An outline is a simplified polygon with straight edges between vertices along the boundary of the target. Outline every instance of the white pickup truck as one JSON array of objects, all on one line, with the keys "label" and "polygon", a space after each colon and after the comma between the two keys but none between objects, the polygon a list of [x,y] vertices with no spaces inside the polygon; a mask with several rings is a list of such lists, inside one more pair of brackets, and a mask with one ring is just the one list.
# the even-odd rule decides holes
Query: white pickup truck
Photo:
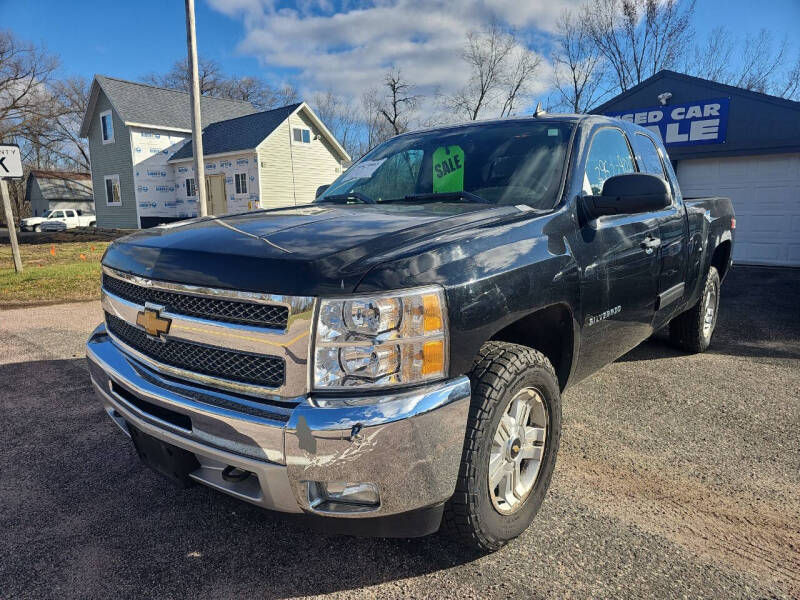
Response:
[{"label": "white pickup truck", "polygon": [[58,210],[45,211],[41,217],[32,217],[21,220],[20,227],[22,231],[56,231],[78,227],[92,227],[96,226],[96,214],[73,209],[56,209]]}]

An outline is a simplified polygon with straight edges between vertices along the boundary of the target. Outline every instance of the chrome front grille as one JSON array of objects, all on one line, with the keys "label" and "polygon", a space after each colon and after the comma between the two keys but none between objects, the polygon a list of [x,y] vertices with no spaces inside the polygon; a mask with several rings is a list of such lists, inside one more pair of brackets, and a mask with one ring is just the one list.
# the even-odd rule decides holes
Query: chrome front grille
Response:
[{"label": "chrome front grille", "polygon": [[286,306],[263,304],[253,302],[198,296],[133,284],[104,273],[102,283],[103,287],[110,293],[129,301],[142,305],[148,302],[160,305],[170,312],[223,322],[261,326],[276,329],[285,329],[288,321],[289,310]]},{"label": "chrome front grille", "polygon": [[[308,393],[308,359],[314,298],[252,293],[185,285],[147,279],[104,267],[102,297],[107,329],[114,342],[131,357],[162,373],[223,390],[281,400],[295,399]],[[150,335],[136,321],[145,308],[158,311],[159,317],[171,321],[167,331],[157,336]]]},{"label": "chrome front grille", "polygon": [[282,358],[237,352],[186,342],[171,340],[160,341],[149,336],[145,332],[106,312],[105,314],[108,331],[132,348],[164,364],[206,375],[223,378],[238,382],[275,387],[283,386],[285,375],[285,364]]}]

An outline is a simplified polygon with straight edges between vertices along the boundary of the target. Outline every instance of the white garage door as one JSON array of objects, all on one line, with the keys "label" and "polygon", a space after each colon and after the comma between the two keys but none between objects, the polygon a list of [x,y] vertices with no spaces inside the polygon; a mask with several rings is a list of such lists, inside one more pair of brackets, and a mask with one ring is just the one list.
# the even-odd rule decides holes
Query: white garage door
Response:
[{"label": "white garage door", "polygon": [[709,159],[679,160],[677,173],[683,195],[687,197],[710,196],[726,196],[731,198],[735,210],[737,225],[733,261],[744,264],[800,266],[800,154],[779,154],[773,155]]}]

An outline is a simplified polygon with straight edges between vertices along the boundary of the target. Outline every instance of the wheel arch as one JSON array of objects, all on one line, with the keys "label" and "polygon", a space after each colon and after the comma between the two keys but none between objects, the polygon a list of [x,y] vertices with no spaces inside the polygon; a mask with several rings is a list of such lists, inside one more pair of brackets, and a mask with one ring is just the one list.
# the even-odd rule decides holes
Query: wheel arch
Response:
[{"label": "wheel arch", "polygon": [[557,303],[536,310],[507,325],[493,334],[488,341],[501,341],[515,343],[527,346],[542,352],[552,364],[557,376],[560,388],[563,392],[569,380],[576,353],[576,341],[578,337],[578,328],[571,309],[567,304]]},{"label": "wheel arch", "polygon": [[710,265],[716,268],[720,276],[720,280],[724,279],[730,265],[730,260],[732,249],[732,242],[729,240],[724,240],[716,246],[711,258]]}]

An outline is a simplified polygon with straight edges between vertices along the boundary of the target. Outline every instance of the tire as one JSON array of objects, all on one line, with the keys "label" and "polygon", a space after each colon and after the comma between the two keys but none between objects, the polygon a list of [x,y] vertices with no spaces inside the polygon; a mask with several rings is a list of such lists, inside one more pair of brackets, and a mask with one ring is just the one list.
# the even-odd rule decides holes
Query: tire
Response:
[{"label": "tire", "polygon": [[720,278],[717,269],[713,266],[709,268],[700,298],[694,306],[671,320],[669,327],[670,342],[679,348],[691,353],[700,353],[705,351],[710,345],[717,321],[719,308],[720,292]]},{"label": "tire", "polygon": [[[495,551],[527,529],[541,506],[552,476],[560,440],[561,426],[561,401],[559,385],[553,367],[543,354],[525,346],[500,342],[488,342],[482,346],[470,373],[472,395],[460,470],[454,494],[445,507],[442,525],[442,532],[477,551]],[[542,436],[541,458],[532,486],[514,508],[499,503],[489,481],[490,458],[496,459],[499,447],[496,441],[500,423],[516,398],[532,398],[531,393],[538,394],[543,411],[546,428]],[[528,450],[531,444],[515,435],[508,448],[513,449],[514,442]],[[534,467],[535,460],[523,462],[529,469]],[[533,420],[535,410],[524,421]]]}]

